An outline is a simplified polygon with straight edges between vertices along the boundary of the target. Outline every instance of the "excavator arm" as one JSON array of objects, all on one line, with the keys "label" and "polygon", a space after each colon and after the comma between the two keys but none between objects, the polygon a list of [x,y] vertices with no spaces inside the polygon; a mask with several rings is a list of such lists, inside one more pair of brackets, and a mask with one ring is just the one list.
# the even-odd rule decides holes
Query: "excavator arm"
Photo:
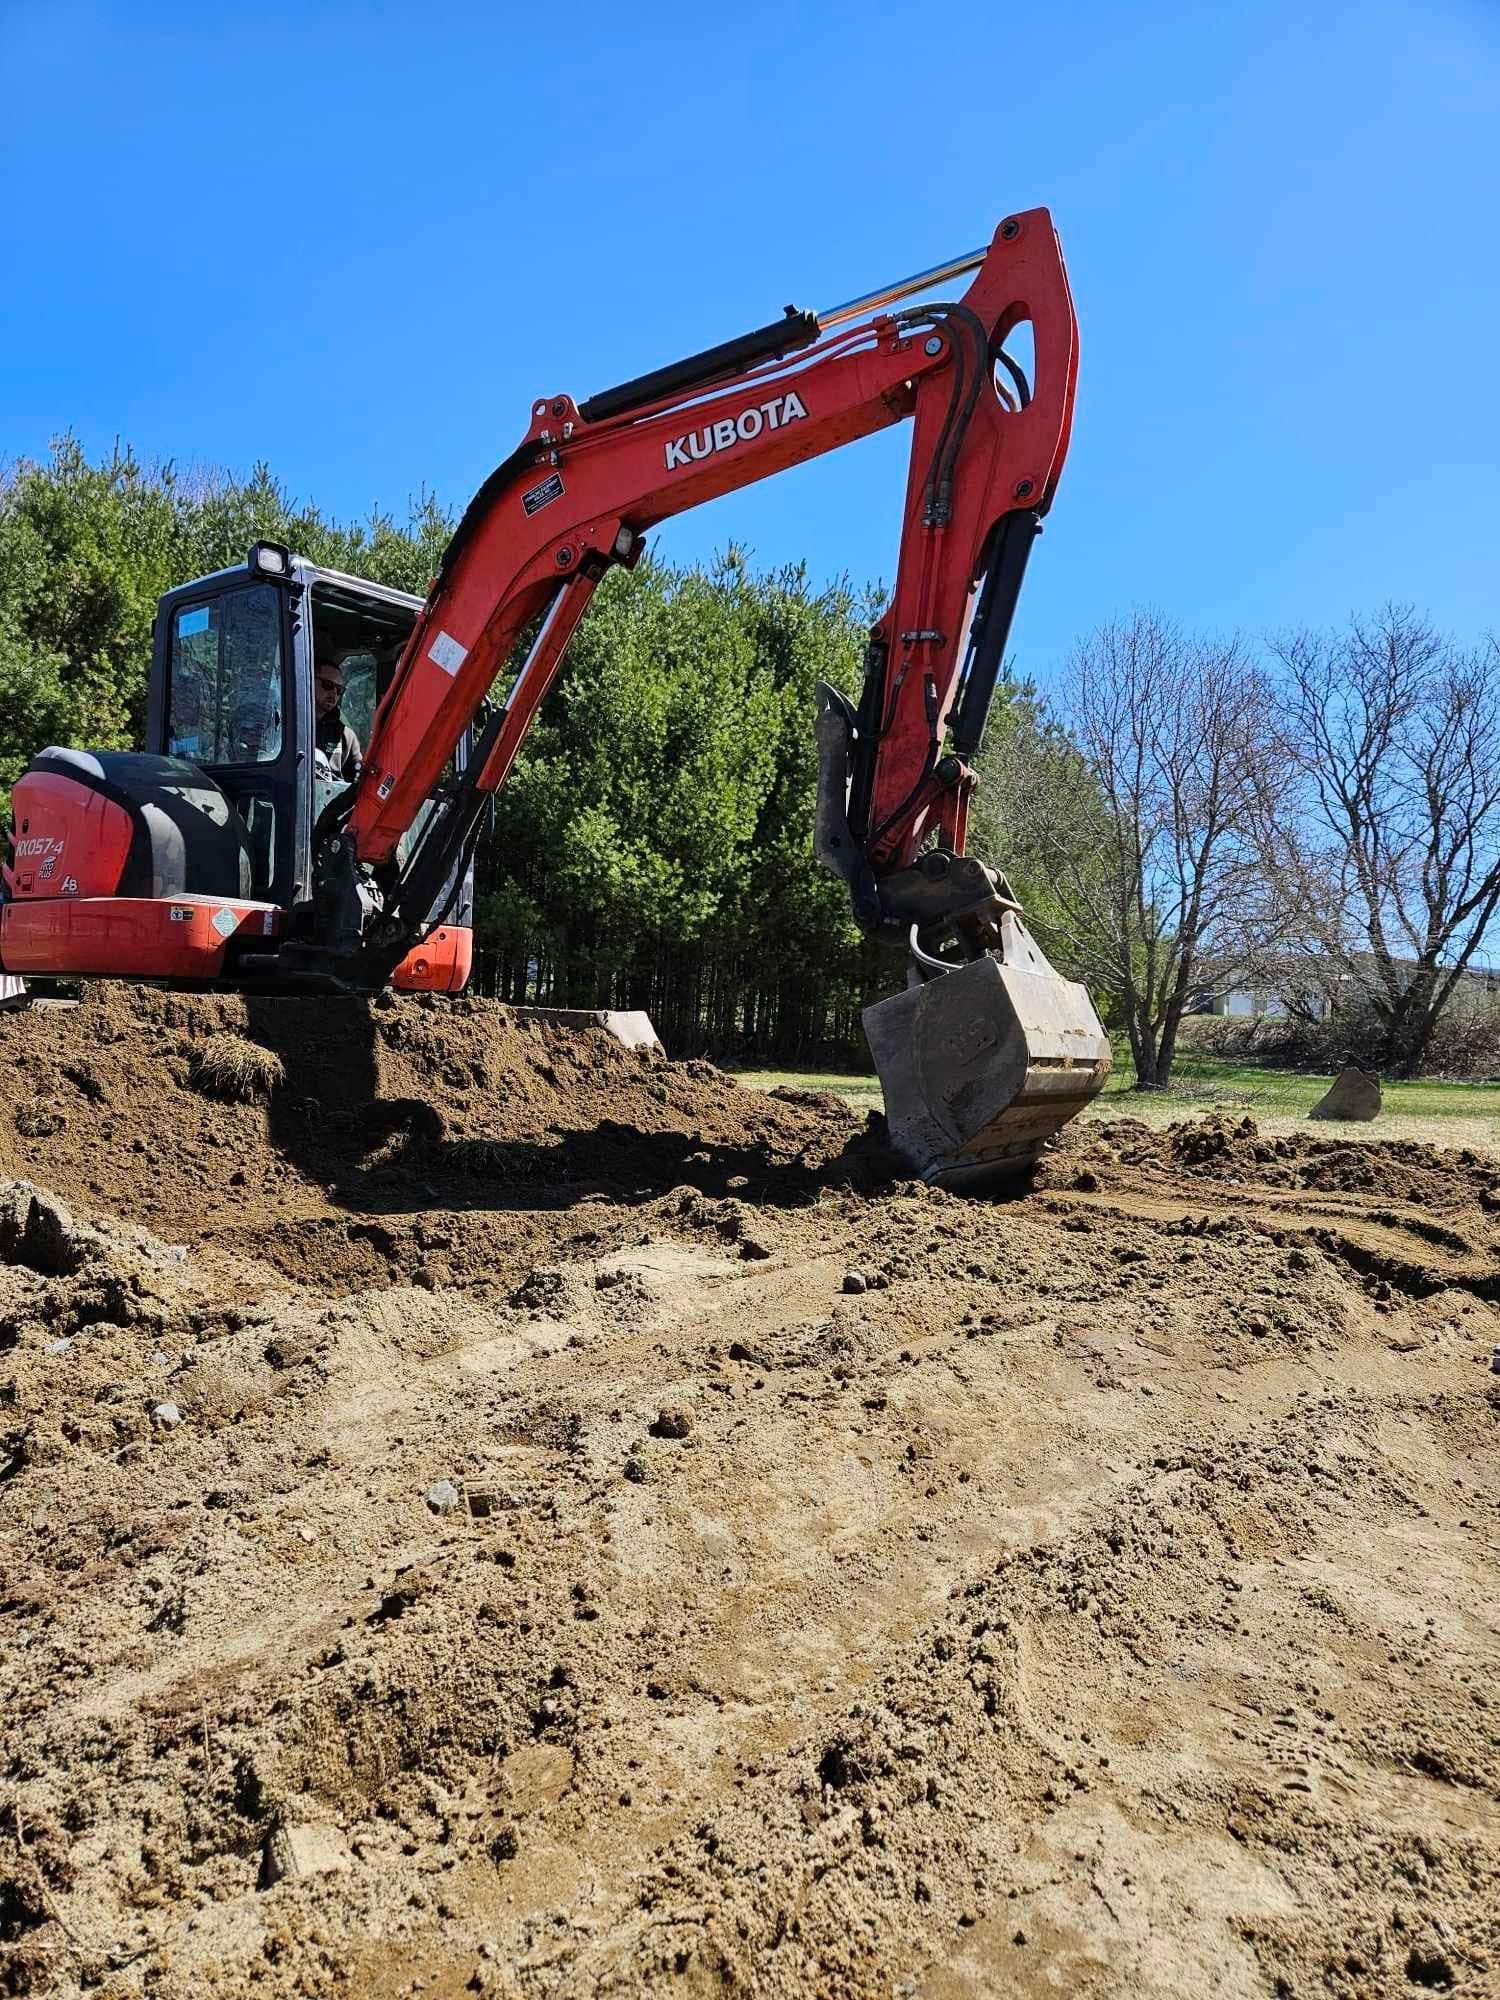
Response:
[{"label": "excavator arm", "polygon": [[[974,764],[1031,543],[1052,500],[1068,444],[1077,371],[1077,331],[1064,265],[1049,214],[1041,208],[1005,218],[986,251],[823,315],[788,310],[784,320],[578,404],[564,394],[536,401],[526,438],[480,489],[461,521],[375,718],[361,778],[318,829],[314,899],[303,947],[365,980],[379,980],[413,944],[475,841],[491,795],[503,784],[593,591],[611,566],[635,564],[651,527],[673,515],[909,418],[912,445],[895,592],[870,635],[859,702],[820,686],[817,854],[846,880],[860,925],[911,950],[911,990],[866,1012],[894,1136],[913,1164],[931,1175],[1016,1168],[1103,1083],[1109,1049],[1086,995],[1047,968],[1002,877],[963,851]],[[466,771],[400,864],[396,856],[459,742],[498,687],[504,691],[479,729]],[[978,265],[960,300],[898,302]],[[1034,383],[1004,349],[1023,321],[1031,325]],[[891,1100],[893,1093],[917,1106],[920,1131]],[[1009,988],[1030,977],[1038,991],[1019,1004]],[[911,1075],[881,1045],[892,1033]],[[886,1033],[880,1008],[902,1011]]]}]

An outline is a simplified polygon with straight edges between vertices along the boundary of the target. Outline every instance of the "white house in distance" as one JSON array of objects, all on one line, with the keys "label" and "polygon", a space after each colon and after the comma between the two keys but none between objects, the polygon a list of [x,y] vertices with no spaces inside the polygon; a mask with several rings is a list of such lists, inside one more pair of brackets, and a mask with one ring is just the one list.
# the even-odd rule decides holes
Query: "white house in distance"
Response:
[{"label": "white house in distance", "polygon": [[[1236,1019],[1286,1019],[1292,1012],[1282,992],[1232,977],[1221,984],[1201,989],[1192,1012]],[[1467,966],[1452,1001],[1455,1008],[1468,1016],[1500,1007],[1500,963],[1475,959]],[[1324,972],[1318,960],[1302,960],[1299,965],[1301,1004],[1297,1012],[1321,1020],[1333,1011],[1335,989],[1349,976]]]}]

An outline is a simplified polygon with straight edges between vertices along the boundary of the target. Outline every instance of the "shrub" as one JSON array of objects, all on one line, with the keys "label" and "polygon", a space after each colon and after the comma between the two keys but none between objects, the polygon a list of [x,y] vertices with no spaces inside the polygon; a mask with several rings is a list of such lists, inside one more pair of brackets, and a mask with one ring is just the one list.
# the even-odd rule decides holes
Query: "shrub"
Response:
[{"label": "shrub", "polygon": [[[1181,1050],[1279,1070],[1333,1074],[1349,1064],[1369,1070],[1377,1068],[1370,1052],[1379,1045],[1380,1025],[1371,1017],[1351,1009],[1317,1022],[1270,1016],[1234,1017],[1197,1016],[1184,1023]],[[1472,1013],[1449,1012],[1438,1019],[1419,1073],[1437,1079],[1468,1081],[1500,1079],[1500,1010],[1488,1009]]]}]

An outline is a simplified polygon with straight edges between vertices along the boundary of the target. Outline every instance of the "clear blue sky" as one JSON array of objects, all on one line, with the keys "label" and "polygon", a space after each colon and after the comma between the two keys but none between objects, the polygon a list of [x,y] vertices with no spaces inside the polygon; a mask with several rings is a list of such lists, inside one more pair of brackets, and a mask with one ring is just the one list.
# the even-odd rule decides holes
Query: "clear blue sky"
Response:
[{"label": "clear blue sky", "polygon": [[[145,456],[247,467],[263,457],[295,492],[346,515],[427,487],[458,504],[520,436],[535,394],[590,391],[775,316],[786,302],[823,306],[984,240],[1005,211],[1045,202],[1060,226],[1082,323],[1082,379],[1073,450],[1013,635],[1021,665],[1045,678],[1076,635],[1110,613],[1149,602],[1201,626],[1282,626],[1408,597],[1466,635],[1500,624],[1495,584],[1500,453],[1500,0],[1263,0],[1263,4],[825,5],[755,11],[688,6],[197,6],[0,0],[0,459],[37,453],[69,426],[94,450],[121,434]],[[662,551],[689,559],[738,538],[765,564],[804,555],[816,576],[890,577],[907,439],[905,427],[663,528]]]}]

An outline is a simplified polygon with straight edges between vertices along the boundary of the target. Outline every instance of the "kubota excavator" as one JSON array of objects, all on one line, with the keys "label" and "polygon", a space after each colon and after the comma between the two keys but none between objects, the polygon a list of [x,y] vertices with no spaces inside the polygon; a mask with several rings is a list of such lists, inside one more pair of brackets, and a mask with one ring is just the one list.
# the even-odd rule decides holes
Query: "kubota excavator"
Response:
[{"label": "kubota excavator", "polygon": [[[820,314],[788,308],[780,320],[577,403],[564,394],[535,401],[527,435],[472,499],[425,601],[315,566],[274,542],[257,542],[242,569],[220,571],[167,593],[156,621],[145,752],[42,751],[16,784],[0,915],[0,970],[26,975],[125,977],[197,987],[368,992],[384,985],[458,991],[470,972],[472,855],[482,826],[594,589],[612,566],[634,566],[652,527],[676,513],[908,418],[912,447],[895,594],[869,636],[859,701],[819,683],[816,854],[847,883],[857,923],[905,955],[907,988],[864,1012],[894,1147],[927,1179],[968,1186],[1015,1174],[1104,1084],[1110,1048],[1084,987],[1058,977],[1038,949],[1003,876],[964,850],[974,764],[1030,548],[1053,498],[1069,439],[1077,366],[1077,328],[1059,243],[1045,209],[1006,217],[987,247]],[[359,779],[342,785],[317,749],[313,671],[331,657],[345,669],[344,713],[366,741]],[[1004,346],[1023,322],[1031,325],[1034,382]],[[975,270],[962,299],[900,304]]]}]

